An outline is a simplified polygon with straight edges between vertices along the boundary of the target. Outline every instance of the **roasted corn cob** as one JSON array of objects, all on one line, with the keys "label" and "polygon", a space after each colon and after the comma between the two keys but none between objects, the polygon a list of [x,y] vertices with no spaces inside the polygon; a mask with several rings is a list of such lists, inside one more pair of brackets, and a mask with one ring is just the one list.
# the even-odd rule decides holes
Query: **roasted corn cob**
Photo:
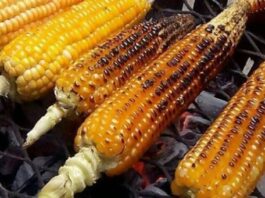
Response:
[{"label": "roasted corn cob", "polygon": [[172,190],[174,194],[184,196],[207,198],[237,198],[246,197],[254,188],[257,181],[264,172],[265,166],[265,99],[265,63],[263,63],[241,88],[231,100],[221,114],[210,127],[199,141],[185,157],[178,166],[175,173],[175,179],[172,183]]},{"label": "roasted corn cob", "polygon": [[5,1],[1,0],[0,5],[0,49],[18,35],[23,32],[31,29],[47,21],[56,16],[60,12],[65,10],[72,5],[80,2],[83,0],[29,0],[25,1],[19,0],[14,0]]},{"label": "roasted corn cob", "polygon": [[40,27],[33,30],[25,34],[19,36],[3,48],[0,55],[0,70],[2,70],[1,84],[5,80],[9,87],[9,92],[5,92],[8,88],[0,91],[0,95],[6,95],[8,94],[17,100],[21,100],[28,101],[39,98],[53,87],[58,75],[83,53],[87,50],[91,48],[111,34],[117,31],[125,26],[129,26],[142,18],[150,8],[152,0],[101,0],[96,2],[92,0],[85,0],[82,2],[73,6],[66,12],[60,14]]},{"label": "roasted corn cob", "polygon": [[162,130],[192,102],[202,89],[216,74],[222,67],[223,63],[232,53],[244,30],[247,19],[247,14],[251,8],[250,4],[246,1],[240,0],[234,3],[222,13],[207,24],[203,25],[199,27],[181,41],[177,42],[156,60],[128,81],[128,83],[111,96],[86,119],[79,129],[75,141],[75,147],[78,152],[74,157],[67,160],[65,165],[59,169],[59,175],[53,178],[40,192],[39,197],[72,197],[74,193],[81,191],[88,185],[92,185],[99,176],[101,172],[105,172],[109,175],[115,175],[123,172],[139,159],[159,135]]},{"label": "roasted corn cob", "polygon": [[129,29],[123,31],[114,37],[108,40],[98,47],[80,58],[68,69],[61,74],[56,83],[55,92],[57,99],[57,103],[53,105],[48,109],[47,114],[40,119],[32,130],[28,133],[28,137],[24,146],[29,146],[38,139],[40,136],[48,131],[64,117],[74,112],[78,115],[82,114],[86,115],[90,113],[100,104],[116,89],[121,86],[135,73],[141,68],[149,63],[160,54],[166,50],[176,39],[180,39],[195,27],[195,19],[190,15],[176,15],[178,16],[169,17],[156,21],[152,21],[144,22]]}]

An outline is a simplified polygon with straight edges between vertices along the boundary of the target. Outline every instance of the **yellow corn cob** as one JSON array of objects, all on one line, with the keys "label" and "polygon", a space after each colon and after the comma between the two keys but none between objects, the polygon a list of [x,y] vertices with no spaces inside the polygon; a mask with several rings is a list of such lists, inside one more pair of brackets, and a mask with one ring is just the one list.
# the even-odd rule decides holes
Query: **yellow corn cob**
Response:
[{"label": "yellow corn cob", "polygon": [[83,0],[26,0],[28,1],[20,0],[14,1],[1,1],[0,6],[0,49],[18,35],[23,32],[31,29],[38,26],[39,24],[43,23],[57,15],[61,11],[66,10],[70,6],[77,3],[81,2]]},{"label": "yellow corn cob", "polygon": [[87,50],[93,47],[100,41],[125,26],[129,26],[142,18],[150,8],[152,0],[101,0],[96,2],[92,0],[86,0],[73,6],[66,12],[60,14],[40,27],[21,35],[5,46],[0,55],[0,70],[2,70],[2,74],[10,85],[10,89],[9,93],[4,93],[0,89],[0,95],[4,95],[8,94],[17,100],[29,101],[40,97],[52,88],[59,74],[83,53]]},{"label": "yellow corn cob", "polygon": [[231,55],[243,32],[247,18],[247,14],[251,8],[250,4],[246,1],[238,0],[221,14],[207,24],[199,27],[181,41],[177,42],[156,60],[149,65],[143,70],[128,81],[128,83],[116,92],[105,101],[86,119],[79,129],[75,141],[75,147],[78,152],[74,157],[67,160],[64,166],[60,168],[59,175],[53,178],[42,190],[39,195],[40,198],[57,197],[72,197],[75,192],[79,192],[83,190],[85,186],[92,185],[100,175],[101,172],[105,172],[109,175],[115,175],[123,172],[139,159],[160,134],[162,130],[191,103],[210,79],[212,79],[221,68],[225,60]]},{"label": "yellow corn cob", "polygon": [[86,115],[90,113],[99,105],[116,89],[124,85],[127,80],[141,68],[149,63],[160,54],[166,50],[170,44],[186,35],[194,26],[195,21],[193,17],[189,15],[179,15],[162,19],[159,21],[149,21],[125,30],[90,52],[84,55],[79,59],[68,69],[61,74],[56,83],[55,92],[57,103],[53,105],[48,109],[47,114],[40,119],[32,130],[28,134],[25,146],[28,146],[35,142],[40,136],[48,131],[64,117],[69,114]]},{"label": "yellow corn cob", "polygon": [[265,170],[265,110],[265,63],[263,63],[241,88],[229,103],[222,113],[210,127],[199,141],[180,163],[176,169],[175,178],[172,184],[172,190],[174,194],[184,196],[207,198],[235,198],[246,197],[254,188],[258,180]]}]

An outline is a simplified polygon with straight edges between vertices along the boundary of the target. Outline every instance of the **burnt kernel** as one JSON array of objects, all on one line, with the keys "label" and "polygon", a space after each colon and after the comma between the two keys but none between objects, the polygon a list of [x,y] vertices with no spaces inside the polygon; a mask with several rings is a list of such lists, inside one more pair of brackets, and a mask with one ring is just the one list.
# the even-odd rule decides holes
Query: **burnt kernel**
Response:
[{"label": "burnt kernel", "polygon": [[163,70],[161,70],[159,71],[154,74],[156,76],[154,77],[161,78],[165,73],[165,71]]},{"label": "burnt kernel", "polygon": [[209,46],[211,44],[212,40],[209,38],[204,38],[203,37],[202,42],[204,46]]},{"label": "burnt kernel", "polygon": [[235,165],[233,162],[229,162],[229,166],[232,167],[236,166]]},{"label": "burnt kernel", "polygon": [[235,122],[235,123],[240,125],[241,123],[242,125],[242,120],[240,116],[239,118],[237,115]]},{"label": "burnt kernel", "polygon": [[207,25],[206,29],[205,27],[206,32],[212,33],[215,27],[213,26],[215,25],[210,24],[208,25]]},{"label": "burnt kernel", "polygon": [[180,78],[180,74],[176,71],[170,76],[170,79],[174,82],[175,82]]},{"label": "burnt kernel", "polygon": [[233,128],[232,130],[231,128],[231,132],[234,134],[238,134],[238,129],[237,128]]},{"label": "burnt kernel", "polygon": [[221,151],[226,152],[227,150],[228,149],[224,146],[223,145],[220,149]]},{"label": "burnt kernel", "polygon": [[110,56],[114,57],[119,54],[119,50],[117,48],[113,48],[110,52],[110,54],[109,52]]},{"label": "burnt kernel", "polygon": [[190,65],[191,64],[187,61],[184,61],[181,66],[187,69]]},{"label": "burnt kernel", "polygon": [[148,99],[147,102],[147,103],[151,105],[152,103],[152,101]]},{"label": "burnt kernel", "polygon": [[89,100],[91,103],[95,103],[95,101],[94,96],[90,96],[89,99]]},{"label": "burnt kernel", "polygon": [[158,104],[157,109],[160,113],[161,112],[165,110],[167,108],[168,102],[167,100],[163,100]]},{"label": "burnt kernel", "polygon": [[248,126],[248,129],[253,130],[255,130],[256,126],[251,124]]},{"label": "burnt kernel", "polygon": [[177,65],[180,61],[180,59],[175,57],[176,58],[171,59],[167,64],[168,66],[173,67]]},{"label": "burnt kernel", "polygon": [[79,83],[75,81],[74,84],[74,86],[78,88],[79,86],[80,88],[80,83]]},{"label": "burnt kernel", "polygon": [[227,177],[227,175],[226,174],[222,174],[221,176],[224,181]]},{"label": "burnt kernel", "polygon": [[99,65],[104,66],[108,64],[109,64],[109,62],[107,58],[106,57],[102,57],[98,62]]},{"label": "burnt kernel", "polygon": [[215,165],[217,164],[217,161],[216,160],[212,160],[211,163]]},{"label": "burnt kernel", "polygon": [[109,69],[105,69],[104,72],[105,77],[106,76],[110,76],[110,72]]},{"label": "burnt kernel", "polygon": [[169,86],[167,81],[161,81],[160,86],[162,89],[163,90],[167,89],[168,87]]},{"label": "burnt kernel", "polygon": [[145,89],[149,88],[149,87],[153,86],[154,82],[154,80],[150,79],[146,80],[142,85],[142,88]]},{"label": "burnt kernel", "polygon": [[226,42],[227,38],[227,36],[226,36],[222,34],[222,35],[219,36],[217,40],[221,43],[219,44],[224,44]]},{"label": "burnt kernel", "polygon": [[163,93],[162,92],[160,85],[155,91],[155,93],[158,97],[159,96]]},{"label": "burnt kernel", "polygon": [[206,46],[202,43],[200,43],[196,45],[196,48],[198,52],[202,52],[205,48]]},{"label": "burnt kernel", "polygon": [[218,28],[222,31],[223,31],[225,30],[225,26],[221,24],[217,26],[219,27]]},{"label": "burnt kernel", "polygon": [[210,50],[204,55],[206,55],[209,60],[210,60],[214,59],[215,55],[216,54],[212,53]]},{"label": "burnt kernel", "polygon": [[199,155],[203,158],[207,158],[207,157],[205,153],[202,153]]},{"label": "burnt kernel", "polygon": [[114,61],[113,63],[113,67],[116,69],[120,69],[121,67],[121,63],[117,62],[119,61]]}]

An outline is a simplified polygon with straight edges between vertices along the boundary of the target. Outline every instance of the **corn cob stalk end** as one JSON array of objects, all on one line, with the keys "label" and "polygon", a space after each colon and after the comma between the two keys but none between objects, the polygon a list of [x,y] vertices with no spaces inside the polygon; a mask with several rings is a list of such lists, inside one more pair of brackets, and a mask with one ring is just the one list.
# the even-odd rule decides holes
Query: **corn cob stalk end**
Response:
[{"label": "corn cob stalk end", "polygon": [[60,122],[62,118],[66,116],[69,111],[68,109],[62,107],[58,104],[56,103],[48,108],[47,113],[38,121],[34,127],[27,135],[27,137],[25,142],[23,145],[24,148],[26,148],[33,144],[34,143],[43,135],[53,128],[56,124]]},{"label": "corn cob stalk end", "polygon": [[10,89],[10,84],[7,78],[3,75],[1,75],[0,78],[0,96],[5,96],[6,98],[9,93]]},{"label": "corn cob stalk end", "polygon": [[112,166],[115,164],[106,163],[101,159],[97,151],[94,146],[85,147],[81,148],[77,154],[73,157],[68,159],[63,167],[59,168],[59,175],[51,179],[44,187],[40,192],[38,196],[40,198],[69,197],[73,197],[75,192],[81,192],[86,186],[90,186],[94,184],[96,180],[100,177],[100,173],[108,167],[104,165],[106,164]]},{"label": "corn cob stalk end", "polygon": [[72,113],[75,108],[74,104],[77,104],[77,97],[73,94],[72,93],[66,94],[60,90],[55,89],[55,93],[56,97],[60,102],[58,102],[49,107],[46,114],[43,116],[41,118],[36,124],[34,127],[27,135],[25,143],[23,144],[24,148],[26,148],[30,146],[38,140],[41,136],[45,134],[61,121],[62,118],[66,117],[70,114]]}]

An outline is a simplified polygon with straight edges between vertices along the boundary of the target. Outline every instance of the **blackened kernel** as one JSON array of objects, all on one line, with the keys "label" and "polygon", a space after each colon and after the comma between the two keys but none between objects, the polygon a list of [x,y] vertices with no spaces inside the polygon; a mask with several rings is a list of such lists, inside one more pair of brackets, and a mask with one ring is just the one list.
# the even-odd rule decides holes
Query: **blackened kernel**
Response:
[{"label": "blackened kernel", "polygon": [[104,75],[109,76],[110,76],[110,72],[109,69],[105,69],[104,71]]},{"label": "blackened kernel", "polygon": [[220,149],[221,151],[226,152],[227,150],[228,149],[224,146],[223,145]]},{"label": "blackened kernel", "polygon": [[238,129],[237,128],[233,128],[232,130],[231,128],[231,132],[234,134],[238,134]]},{"label": "blackened kernel", "polygon": [[178,72],[176,71],[169,77],[173,80],[172,81],[176,82],[180,76]]},{"label": "blackened kernel", "polygon": [[165,72],[162,70],[159,71],[154,74],[156,76],[154,77],[161,78],[164,74]]},{"label": "blackened kernel", "polygon": [[202,43],[200,43],[196,45],[196,48],[198,51],[199,52],[203,51],[205,47],[204,46]]},{"label": "blackened kernel", "polygon": [[203,38],[202,41],[202,43],[205,45],[203,46],[207,46],[212,42],[211,39],[207,38]]},{"label": "blackened kernel", "polygon": [[190,65],[191,64],[187,61],[184,61],[182,64],[182,65],[184,68],[188,68]]},{"label": "blackened kernel", "polygon": [[249,124],[248,129],[253,130],[255,130],[255,126],[251,125],[250,126]]},{"label": "blackened kernel", "polygon": [[216,160],[212,160],[211,163],[215,165],[217,164],[217,161]]},{"label": "blackened kernel", "polygon": [[113,48],[110,52],[110,54],[113,58],[114,57],[119,54],[119,50],[117,48]]},{"label": "blackened kernel", "polygon": [[227,177],[227,175],[226,174],[222,174],[221,176],[224,181]]},{"label": "blackened kernel", "polygon": [[221,42],[220,43],[224,44],[227,39],[227,36],[226,36],[222,34],[222,35],[219,36],[217,40]]},{"label": "blackened kernel", "polygon": [[209,24],[205,29],[207,32],[212,33],[215,27],[213,26],[215,25]]},{"label": "blackened kernel", "polygon": [[113,64],[114,68],[120,69],[121,68],[121,64],[117,61],[114,61]]},{"label": "blackened kernel", "polygon": [[106,57],[102,57],[98,62],[98,64],[101,64],[99,65],[104,66],[108,64],[109,62],[107,58]]},{"label": "blackened kernel", "polygon": [[166,81],[161,81],[160,85],[162,88],[163,89],[167,89],[168,87],[168,82]]},{"label": "blackened kernel", "polygon": [[171,59],[167,64],[168,66],[172,67],[177,65],[180,61],[180,59],[175,57],[176,58]]},{"label": "blackened kernel", "polygon": [[152,101],[148,99],[147,102],[147,103],[151,105],[152,103]]},{"label": "blackened kernel", "polygon": [[167,105],[168,105],[168,101],[167,100],[163,100],[158,104],[157,108],[159,112],[161,112],[166,109]]},{"label": "blackened kernel", "polygon": [[229,166],[232,167],[236,166],[235,165],[233,162],[229,162]]},{"label": "blackened kernel", "polygon": [[91,103],[95,103],[95,101],[94,96],[90,96],[89,99],[89,100]]},{"label": "blackened kernel", "polygon": [[202,153],[199,155],[203,158],[207,158],[207,157],[205,153]]},{"label": "blackened kernel", "polygon": [[142,88],[145,89],[149,88],[149,87],[153,86],[154,82],[154,80],[150,79],[146,80],[142,85]]},{"label": "blackened kernel", "polygon": [[218,28],[222,31],[223,31],[225,30],[225,26],[221,24],[217,26],[219,27]]},{"label": "blackened kernel", "polygon": [[155,94],[158,96],[160,96],[162,92],[160,87],[159,87],[155,90]]}]

